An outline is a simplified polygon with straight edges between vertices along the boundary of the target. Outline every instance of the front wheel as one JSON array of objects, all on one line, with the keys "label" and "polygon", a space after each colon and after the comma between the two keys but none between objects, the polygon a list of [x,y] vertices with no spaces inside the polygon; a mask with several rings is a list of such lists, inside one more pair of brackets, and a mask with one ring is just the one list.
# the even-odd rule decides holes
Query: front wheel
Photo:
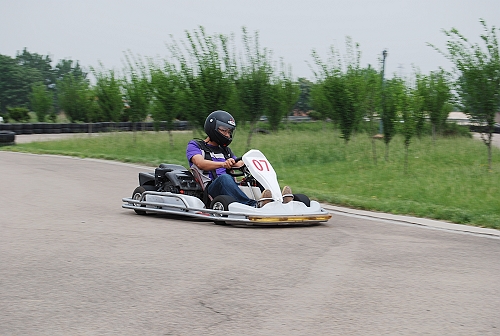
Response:
[{"label": "front wheel", "polygon": [[[229,204],[230,204],[237,201],[231,196],[225,195],[220,195],[216,197],[215,197],[210,204],[210,208],[214,210],[223,211],[228,211],[229,209]],[[224,221],[214,221],[215,224],[222,225],[229,225]],[[227,217],[227,215],[217,214],[214,216]]]},{"label": "front wheel", "polygon": [[[140,186],[135,189],[132,195],[132,199],[135,200],[139,200],[142,198],[142,194],[146,191],[156,191],[156,187],[149,185],[142,185],[144,186]],[[134,209],[135,213],[141,215],[146,215],[146,211]],[[141,207],[145,207],[145,205],[141,205]],[[138,204],[133,204],[136,205]]]}]

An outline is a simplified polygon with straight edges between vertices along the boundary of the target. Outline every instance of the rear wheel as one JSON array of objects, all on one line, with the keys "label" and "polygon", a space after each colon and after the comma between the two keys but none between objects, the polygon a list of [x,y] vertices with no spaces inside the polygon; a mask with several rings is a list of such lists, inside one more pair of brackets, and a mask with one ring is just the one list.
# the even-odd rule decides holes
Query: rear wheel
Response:
[{"label": "rear wheel", "polygon": [[310,207],[310,201],[309,197],[303,194],[294,194],[293,193],[294,201],[298,201],[303,203],[308,207]]},{"label": "rear wheel", "polygon": [[[213,199],[210,205],[210,208],[214,210],[223,211],[228,211],[229,209],[229,204],[230,204],[237,201],[231,196],[225,195],[219,195]],[[215,224],[222,225],[229,225],[224,221],[214,221]],[[227,215],[217,214],[214,215],[222,217],[227,217]]]},{"label": "rear wheel", "polygon": [[[132,195],[132,199],[135,200],[140,200],[142,196],[142,194],[146,191],[156,191],[156,187],[155,187],[151,185],[142,185],[144,186],[140,186],[135,189]],[[134,209],[135,213],[141,215],[146,215],[146,211]],[[145,205],[141,205],[141,207],[145,207]]]}]

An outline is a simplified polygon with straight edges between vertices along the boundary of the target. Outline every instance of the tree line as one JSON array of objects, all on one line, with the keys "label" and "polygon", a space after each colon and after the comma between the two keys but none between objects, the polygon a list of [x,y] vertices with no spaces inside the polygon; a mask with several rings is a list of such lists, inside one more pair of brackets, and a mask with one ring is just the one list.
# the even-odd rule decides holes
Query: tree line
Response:
[{"label": "tree line", "polygon": [[[314,82],[303,78],[295,80],[290,67],[281,59],[275,61],[272,51],[260,45],[258,32],[251,34],[243,27],[241,35],[242,52],[235,49],[235,35],[208,35],[203,27],[187,33],[182,41],[173,39],[167,44],[168,56],[162,60],[144,59],[130,54],[126,54],[126,64],[121,72],[105,69],[103,65],[85,72],[78,63],[71,60],[61,60],[53,68],[51,57],[29,52],[25,49],[14,58],[0,54],[0,113],[16,121],[26,120],[29,110],[36,113],[38,121],[54,121],[59,111],[63,111],[71,122],[143,121],[148,117],[171,124],[175,118],[189,121],[201,129],[206,116],[214,110],[223,109],[230,111],[239,122],[248,123],[252,131],[262,115],[266,115],[271,130],[278,130],[281,122],[293,109],[305,111],[313,118],[321,120],[330,119],[339,129],[347,145],[353,133],[368,124],[367,130],[374,140],[378,136],[386,143],[385,158],[389,157],[389,145],[397,130],[403,135],[406,150],[414,136],[421,136],[427,123],[431,124],[433,137],[443,130],[448,113],[454,108],[464,111],[474,122],[487,126],[482,139],[488,147],[491,168],[491,142],[496,113],[500,111],[500,59],[496,29],[481,21],[484,29],[481,39],[486,48],[470,42],[455,29],[444,31],[449,40],[444,51],[432,46],[456,65],[451,73],[440,69],[423,75],[416,68],[410,77],[386,76],[384,72],[386,54],[381,55],[380,62],[375,66],[360,66],[360,47],[347,37],[345,56],[332,46],[326,60],[312,50]],[[249,148],[253,132],[249,131],[247,142]],[[373,156],[376,161],[376,147],[373,139]]]}]

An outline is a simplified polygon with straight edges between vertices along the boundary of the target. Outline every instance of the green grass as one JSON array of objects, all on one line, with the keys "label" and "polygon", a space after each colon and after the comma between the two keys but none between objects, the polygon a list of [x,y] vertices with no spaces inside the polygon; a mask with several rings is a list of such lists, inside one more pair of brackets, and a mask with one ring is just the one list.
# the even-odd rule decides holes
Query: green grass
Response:
[{"label": "green grass", "polygon": [[[268,157],[277,172],[281,185],[289,184],[295,192],[304,193],[320,201],[354,208],[445,220],[452,222],[500,229],[500,149],[493,148],[493,167],[490,172],[487,167],[487,149],[483,142],[464,137],[456,138],[439,138],[434,144],[429,137],[413,140],[409,150],[408,171],[404,172],[404,150],[401,137],[396,137],[390,144],[389,162],[384,160],[385,144],[377,140],[376,147],[378,160],[376,165],[372,157],[371,139],[365,134],[357,134],[347,146],[334,129],[317,124],[303,125],[292,125],[276,134],[254,134],[251,148],[258,148]],[[173,134],[174,143],[172,147],[167,133],[138,132],[135,137],[129,133],[113,133],[92,137],[84,135],[68,140],[22,144],[4,147],[0,149],[43,154],[55,154],[97,158],[157,166],[160,162],[166,162],[186,165],[185,148],[187,141],[193,137],[192,132],[177,132]],[[245,152],[247,131],[241,126],[236,133],[236,139],[231,147],[238,156]]]}]

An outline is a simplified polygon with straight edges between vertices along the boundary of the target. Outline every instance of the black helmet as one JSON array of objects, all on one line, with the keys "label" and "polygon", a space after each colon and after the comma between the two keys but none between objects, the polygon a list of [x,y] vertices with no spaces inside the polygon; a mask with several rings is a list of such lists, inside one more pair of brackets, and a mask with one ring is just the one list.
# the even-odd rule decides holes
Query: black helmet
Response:
[{"label": "black helmet", "polygon": [[[219,110],[211,113],[207,118],[205,122],[204,129],[209,138],[216,143],[221,146],[228,146],[232,142],[232,138],[235,127],[236,129],[236,124],[234,118],[226,111]],[[220,132],[226,131],[226,134]]]}]

